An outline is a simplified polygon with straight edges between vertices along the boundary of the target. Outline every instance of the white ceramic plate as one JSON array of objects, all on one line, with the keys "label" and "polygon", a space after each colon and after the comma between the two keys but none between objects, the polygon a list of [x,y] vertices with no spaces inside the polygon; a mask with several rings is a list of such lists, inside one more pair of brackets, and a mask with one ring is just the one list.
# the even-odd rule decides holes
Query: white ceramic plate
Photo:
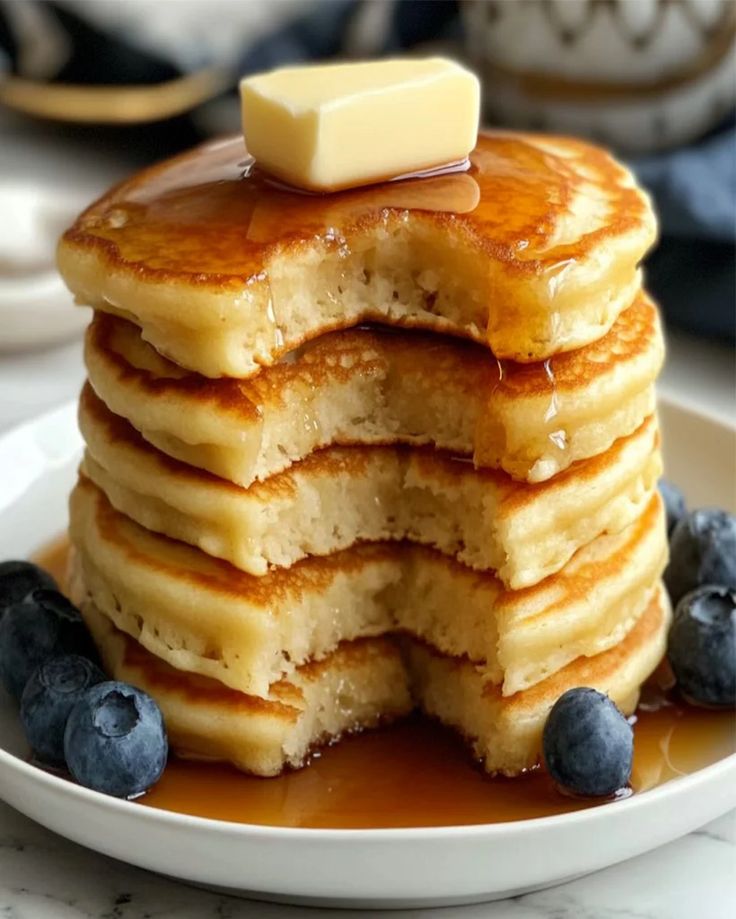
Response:
[{"label": "white ceramic plate", "polygon": [[[736,806],[736,755],[700,771],[621,802],[565,815],[504,824],[425,829],[367,830],[321,830],[268,828],[201,819],[142,807],[98,794],[36,769],[23,760],[26,750],[14,703],[0,694],[0,797],[29,817],[76,842],[129,863],[190,882],[265,899],[336,906],[400,907],[460,904],[510,896],[570,879],[637,855],[691,831]],[[68,405],[0,438],[0,558],[24,556],[61,531],[66,521],[66,497],[72,485],[80,448],[74,406]],[[662,411],[669,476],[683,486],[694,505],[724,505],[733,501],[734,432],[720,422],[665,402]]]}]

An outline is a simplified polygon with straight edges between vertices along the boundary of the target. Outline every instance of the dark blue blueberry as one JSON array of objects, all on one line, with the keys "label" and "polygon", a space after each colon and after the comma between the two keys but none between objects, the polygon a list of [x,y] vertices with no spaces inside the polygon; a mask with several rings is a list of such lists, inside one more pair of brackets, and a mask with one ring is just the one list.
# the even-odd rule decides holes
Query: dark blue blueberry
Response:
[{"label": "dark blue blueberry", "polygon": [[690,701],[709,706],[736,706],[736,591],[724,586],[706,585],[686,594],[677,605],[668,639],[668,657],[680,691]]},{"label": "dark blue blueberry", "polygon": [[685,515],[687,511],[685,499],[681,490],[667,479],[660,479],[658,485],[659,491],[665,504],[668,536],[671,536],[676,525]]},{"label": "dark blue blueberry", "polygon": [[0,621],[0,678],[8,691],[19,701],[27,682],[34,670],[50,658],[64,653],[76,653],[93,660],[97,659],[96,651],[79,612],[62,594],[52,590],[38,589],[31,592],[25,600],[9,607]]},{"label": "dark blue blueberry", "polygon": [[700,509],[687,514],[675,527],[670,543],[670,560],[664,578],[673,606],[687,593],[702,585],[715,584],[736,588],[736,517],[722,510],[714,509]]},{"label": "dark blue blueberry", "polygon": [[104,674],[94,663],[77,655],[70,654],[51,658],[35,670],[26,684],[21,700],[20,717],[29,743],[36,756],[42,761],[56,765],[64,765],[64,733],[69,713],[88,688],[107,679]]},{"label": "dark blue blueberry", "polygon": [[633,751],[633,730],[621,712],[608,697],[591,688],[577,688],[566,691],[557,701],[551,710],[546,722],[543,734],[543,754],[546,767],[557,784],[568,793],[585,796],[610,796],[627,785],[631,774]]},{"label": "dark blue blueberry", "polygon": [[136,796],[151,787],[161,776],[167,760],[168,742],[161,712],[155,701],[143,691],[124,683],[109,681],[97,685],[86,691],[69,715],[65,732],[64,747],[66,763],[75,780],[85,786],[104,793],[124,798]]},{"label": "dark blue blueberry", "polygon": [[45,571],[33,563],[19,560],[0,562],[0,616],[7,607],[24,600],[31,591],[40,588],[52,590],[56,590],[57,586],[53,578]]}]

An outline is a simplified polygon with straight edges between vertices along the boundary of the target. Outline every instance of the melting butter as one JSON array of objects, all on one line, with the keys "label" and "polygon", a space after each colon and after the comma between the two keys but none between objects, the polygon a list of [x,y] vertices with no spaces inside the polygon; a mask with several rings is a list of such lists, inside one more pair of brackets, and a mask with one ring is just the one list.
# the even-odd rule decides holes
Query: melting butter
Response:
[{"label": "melting butter", "polygon": [[365,185],[465,160],[476,144],[481,96],[476,76],[456,63],[442,58],[379,61],[286,68],[244,79],[240,84],[244,133],[248,149],[261,167],[292,186],[323,192]]}]

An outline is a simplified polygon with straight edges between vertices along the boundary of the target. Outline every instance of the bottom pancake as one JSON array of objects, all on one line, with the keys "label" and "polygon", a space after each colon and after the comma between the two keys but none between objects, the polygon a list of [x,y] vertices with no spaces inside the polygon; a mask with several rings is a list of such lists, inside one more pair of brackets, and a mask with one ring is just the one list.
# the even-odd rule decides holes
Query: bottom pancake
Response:
[{"label": "bottom pancake", "polygon": [[105,668],[112,677],[132,684],[151,694],[163,711],[171,749],[182,757],[228,762],[245,772],[265,777],[278,775],[286,768],[303,766],[312,750],[345,734],[387,723],[410,712],[413,707],[406,673],[398,646],[388,638],[371,638],[342,643],[327,659],[300,667],[288,679],[272,685],[267,699],[238,693],[209,678],[178,671],[156,658],[115,627],[87,601],[81,601],[82,612],[101,654]]},{"label": "bottom pancake", "polygon": [[542,733],[547,714],[556,700],[569,689],[582,686],[595,688],[609,696],[626,715],[632,714],[638,702],[640,687],[656,668],[664,656],[671,613],[665,590],[661,585],[646,611],[634,627],[618,645],[594,657],[580,657],[561,670],[527,690],[504,698],[496,685],[484,682],[482,676],[469,663],[439,654],[426,645],[412,642],[407,646],[406,658],[414,695],[424,712],[437,718],[463,735],[488,772],[513,776],[535,765],[540,760]]},{"label": "bottom pancake", "polygon": [[408,714],[414,701],[421,709],[464,734],[487,772],[517,775],[540,761],[542,729],[551,705],[569,688],[588,685],[608,694],[627,715],[635,709],[640,687],[663,657],[670,614],[666,595],[661,587],[638,623],[618,645],[592,658],[579,658],[529,690],[504,698],[498,687],[486,682],[469,660],[442,655],[421,642],[407,637],[362,639],[343,643],[320,662],[300,666],[287,678],[272,686],[268,698],[249,696],[226,687],[212,679],[178,671],[151,654],[118,629],[94,607],[78,577],[71,589],[99,648],[107,671],[114,677],[135,684],[155,697],[163,712],[172,749],[181,756],[227,761],[244,771],[265,777],[279,774],[284,768],[304,765],[312,748],[348,732],[363,729]]}]

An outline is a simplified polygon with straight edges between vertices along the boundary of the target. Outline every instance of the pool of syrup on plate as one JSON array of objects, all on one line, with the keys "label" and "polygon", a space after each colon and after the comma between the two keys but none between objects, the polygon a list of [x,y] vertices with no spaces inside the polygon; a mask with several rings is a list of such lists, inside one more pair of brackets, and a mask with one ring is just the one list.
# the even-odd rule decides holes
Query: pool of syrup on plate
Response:
[{"label": "pool of syrup on plate", "polygon": [[[344,739],[340,743],[315,753],[309,767],[270,779],[249,777],[226,765],[204,764],[172,758],[157,786],[137,801],[140,805],[215,819],[274,826],[325,828],[368,828],[444,826],[502,822],[555,815],[583,809],[597,803],[563,796],[542,769],[514,779],[490,778],[473,762],[462,742],[450,731],[426,719],[414,717],[398,724]],[[694,708],[665,695],[654,683],[645,688],[635,722],[635,749],[631,788],[635,794],[710,765],[736,751],[736,720],[733,713]],[[63,538],[39,554],[35,560],[64,584],[68,546]]]}]

